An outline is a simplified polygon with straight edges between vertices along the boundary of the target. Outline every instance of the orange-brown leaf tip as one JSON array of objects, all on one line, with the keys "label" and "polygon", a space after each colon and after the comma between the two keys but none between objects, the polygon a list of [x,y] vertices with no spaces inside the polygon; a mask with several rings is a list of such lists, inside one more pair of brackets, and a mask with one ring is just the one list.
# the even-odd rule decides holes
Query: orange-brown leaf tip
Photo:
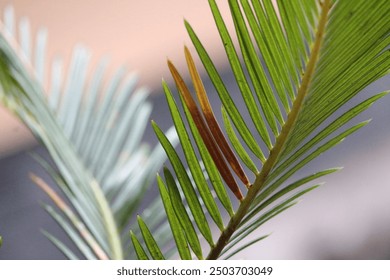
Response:
[{"label": "orange-brown leaf tip", "polygon": [[[225,182],[238,199],[242,199],[242,195],[238,186],[229,168],[224,159],[223,155],[218,147],[218,139],[214,139],[213,135],[201,114],[190,92],[183,79],[173,64],[168,60],[168,66],[181,96],[183,97],[184,102],[190,113],[202,139],[205,145]],[[189,49],[185,47],[187,61],[193,80],[195,80],[194,84],[197,91],[204,91],[203,85],[197,72],[192,59],[188,50]]]},{"label": "orange-brown leaf tip", "polygon": [[184,44],[184,49],[185,53],[189,53],[189,50],[187,46],[185,45]]},{"label": "orange-brown leaf tip", "polygon": [[211,106],[205,89],[199,73],[197,69],[193,59],[187,47],[185,47],[185,55],[190,73],[195,89],[203,114],[206,120],[207,125],[211,132],[217,144],[221,150],[224,156],[234,171],[240,179],[246,186],[251,185],[244,171],[234,153],[230,147],[216,119]]},{"label": "orange-brown leaf tip", "polygon": [[222,177],[226,183],[229,188],[237,198],[238,199],[240,200],[242,198],[242,194],[231,172],[223,159],[221,159],[217,161],[214,160],[215,163]]},{"label": "orange-brown leaf tip", "polygon": [[169,68],[172,74],[172,71],[177,72],[176,68],[172,62],[172,61],[168,59],[167,62]]},{"label": "orange-brown leaf tip", "polygon": [[233,192],[236,197],[239,201],[242,201],[244,198],[242,194],[242,193],[238,187],[234,190],[233,191]]}]

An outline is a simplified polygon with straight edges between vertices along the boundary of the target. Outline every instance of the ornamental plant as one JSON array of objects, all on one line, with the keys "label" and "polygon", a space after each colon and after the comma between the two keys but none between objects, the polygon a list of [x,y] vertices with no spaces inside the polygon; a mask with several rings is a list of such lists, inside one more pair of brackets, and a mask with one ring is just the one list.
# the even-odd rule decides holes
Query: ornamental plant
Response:
[{"label": "ornamental plant", "polygon": [[[37,33],[34,53],[27,24],[20,24],[21,41],[16,41],[11,10],[7,10],[0,38],[0,101],[24,121],[49,152],[55,164],[55,169],[40,157],[35,157],[45,167],[60,189],[60,194],[33,173],[31,179],[51,197],[56,207],[44,205],[45,210],[59,223],[80,251],[72,252],[66,244],[49,233],[44,233],[68,258],[109,259],[164,259],[168,258],[193,259],[228,259],[249,246],[255,245],[269,235],[253,236],[263,224],[296,204],[298,198],[318,187],[314,180],[334,172],[339,168],[322,170],[295,180],[291,177],[320,155],[343,141],[346,137],[365,126],[369,122],[353,123],[353,119],[388,92],[383,92],[369,97],[355,106],[350,105],[352,99],[364,88],[389,73],[390,65],[390,5],[384,0],[301,0],[277,0],[275,6],[271,0],[229,0],[230,16],[234,24],[234,31],[229,31],[225,24],[227,15],[222,15],[215,0],[208,0],[235,83],[233,88],[224,80],[192,26],[185,20],[185,27],[196,50],[196,55],[184,46],[184,53],[192,85],[185,81],[173,62],[167,61],[177,92],[172,90],[165,80],[162,85],[174,127],[164,133],[155,121],[151,124],[161,145],[150,152],[140,141],[151,110],[144,90],[136,89],[134,76],[127,77],[123,68],[111,79],[108,87],[103,90],[101,82],[106,62],[98,66],[85,93],[88,60],[90,55],[85,49],[76,48],[65,87],[61,87],[63,74],[61,63],[54,60],[51,74],[51,85],[49,91],[43,88],[45,31]],[[156,173],[160,196],[142,211],[138,207]],[[206,92],[198,67],[203,67],[215,90]],[[209,104],[210,94],[218,94],[219,106]],[[200,58],[202,65],[196,65],[194,55]],[[245,110],[238,109],[238,104],[245,104]],[[161,167],[167,156],[169,163]]]},{"label": "ornamental plant", "polygon": [[[185,22],[186,28],[199,57],[220,99],[221,108],[214,108],[210,105],[206,91],[190,51],[185,47],[184,52],[197,101],[173,63],[168,60],[168,66],[180,97],[175,97],[167,83],[163,81],[163,88],[184,156],[180,157],[175,149],[156,123],[151,124],[171,163],[171,168],[165,167],[163,173],[157,177],[160,193],[175,241],[177,251],[181,259],[206,259],[229,258],[245,248],[258,242],[268,236],[255,236],[247,244],[241,241],[268,221],[294,205],[299,197],[320,186],[311,182],[338,169],[321,170],[287,184],[291,176],[321,154],[343,141],[348,136],[368,123],[349,124],[351,120],[388,92],[383,92],[369,98],[352,108],[346,106],[351,99],[371,83],[389,73],[389,47],[390,22],[388,17],[390,6],[386,1],[287,1],[279,0],[275,7],[270,0],[228,0],[236,33],[229,32],[215,0],[208,0],[238,89],[230,90],[222,79],[206,49],[190,24]],[[143,220],[139,217],[139,227],[142,233],[141,242],[134,233],[132,239],[139,259],[164,259],[164,254]],[[215,116],[215,111],[222,114],[224,124],[219,124]],[[231,193],[238,206],[234,209],[227,190]],[[247,109],[238,111],[237,106],[242,101]],[[219,228],[218,235],[212,235],[213,226]],[[223,213],[228,213],[229,220],[223,221]],[[207,181],[200,162],[205,166]],[[250,115],[249,121],[244,120],[244,115]],[[234,35],[240,46],[235,46]]]}]

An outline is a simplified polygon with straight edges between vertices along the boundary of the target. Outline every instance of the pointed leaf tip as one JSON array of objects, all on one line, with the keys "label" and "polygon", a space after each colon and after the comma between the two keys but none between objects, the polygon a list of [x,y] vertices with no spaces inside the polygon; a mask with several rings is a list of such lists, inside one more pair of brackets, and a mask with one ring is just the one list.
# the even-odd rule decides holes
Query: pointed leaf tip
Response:
[{"label": "pointed leaf tip", "polygon": [[185,55],[188,67],[197,96],[201,106],[201,109],[205,118],[208,127],[212,135],[220,149],[225,158],[234,171],[243,183],[249,188],[250,183],[245,173],[231,148],[228,143],[217,121],[206,93],[204,86],[189,49],[185,45],[184,49],[185,51]]},{"label": "pointed leaf tip", "polygon": [[154,260],[163,260],[165,259],[158,245],[149,229],[146,224],[139,215],[137,215],[137,219],[139,226],[140,229],[146,245],[148,249],[150,254]]},{"label": "pointed leaf tip", "polygon": [[183,79],[173,64],[168,60],[168,65],[179,92],[184,101],[185,105],[188,109],[198,130],[201,137],[205,145],[217,167],[221,175],[228,186],[239,200],[243,200],[243,196],[230,170],[225,161],[223,156],[210,131],[199,111],[195,102],[191,95],[189,90]]},{"label": "pointed leaf tip", "polygon": [[133,244],[135,250],[138,258],[140,260],[149,260],[149,258],[142,246],[138,240],[136,236],[133,232],[134,231],[130,231],[131,240]]}]

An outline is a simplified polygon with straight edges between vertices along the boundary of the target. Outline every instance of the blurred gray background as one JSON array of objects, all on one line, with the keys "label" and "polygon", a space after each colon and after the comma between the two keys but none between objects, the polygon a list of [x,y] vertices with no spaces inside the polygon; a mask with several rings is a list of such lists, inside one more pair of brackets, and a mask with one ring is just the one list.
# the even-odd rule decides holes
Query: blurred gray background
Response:
[{"label": "blurred gray background", "polygon": [[[390,132],[388,123],[390,119],[390,97],[386,96],[353,122],[373,118],[370,124],[350,137],[340,145],[318,158],[296,176],[335,166],[344,166],[343,170],[324,178],[326,184],[302,198],[302,202],[265,225],[255,235],[272,233],[270,237],[240,254],[236,258],[261,259],[390,259]],[[60,52],[68,60],[73,46],[76,42],[82,42],[92,50],[96,61],[103,53],[112,56],[112,69],[125,62],[141,75],[141,85],[146,85],[152,90],[151,100],[154,106],[152,116],[164,129],[172,125],[160,85],[161,77],[165,77],[170,82],[165,61],[168,56],[184,70],[183,44],[190,45],[181,20],[185,16],[190,21],[216,61],[219,69],[227,69],[215,29],[212,24],[212,17],[205,1],[194,0],[146,1],[117,1],[114,6],[106,1],[35,1],[0,1],[0,12],[6,4],[14,4],[17,17],[28,16],[34,30],[39,26],[47,26],[49,34],[49,58]],[[0,259],[62,259],[62,255],[39,231],[44,229],[63,239],[67,238],[39,205],[50,200],[28,179],[28,172],[34,172],[51,181],[27,152],[31,150],[46,156],[45,149],[36,145],[26,128],[8,113],[4,108],[0,109],[0,233],[3,237],[3,246],[0,250]],[[390,87],[389,75],[364,90],[355,102]],[[154,145],[156,140],[150,126],[143,140]],[[210,89],[212,102],[218,105],[215,95]],[[225,72],[225,79],[230,80],[230,72]],[[226,14],[226,6],[223,2],[222,9]],[[206,81],[206,87],[210,88],[210,83]]]}]

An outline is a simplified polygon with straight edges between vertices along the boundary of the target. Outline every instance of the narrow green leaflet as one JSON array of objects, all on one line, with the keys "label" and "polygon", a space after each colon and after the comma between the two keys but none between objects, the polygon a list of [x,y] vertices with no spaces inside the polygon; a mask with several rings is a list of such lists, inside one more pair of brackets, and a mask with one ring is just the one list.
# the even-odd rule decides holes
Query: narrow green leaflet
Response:
[{"label": "narrow green leaflet", "polygon": [[[278,0],[277,2],[284,29],[285,29],[288,41],[289,48],[291,49],[291,52],[294,59],[294,63],[298,69],[303,69],[307,60],[307,54],[305,50],[305,40],[302,40],[301,30],[298,23],[297,16],[294,10],[288,2],[291,1],[284,1]],[[308,39],[307,36],[303,38]]]},{"label": "narrow green leaflet", "polygon": [[[163,87],[181,149],[174,149],[174,141],[152,121],[152,126],[173,170],[164,169],[165,184],[161,176],[157,176],[159,191],[169,224],[160,222],[164,215],[147,213],[146,217],[138,218],[138,228],[130,233],[138,259],[162,259],[175,254],[167,236],[173,236],[180,259],[192,259],[192,252],[199,259],[229,258],[266,237],[254,237],[247,244],[242,241],[265,223],[296,204],[298,198],[319,186],[314,180],[339,170],[335,168],[314,172],[291,181],[296,171],[304,169],[314,159],[341,142],[348,136],[366,125],[369,121],[351,124],[350,121],[388,93],[386,92],[366,97],[357,105],[351,107],[350,100],[369,85],[390,72],[390,6],[387,0],[321,0],[274,1],[270,0],[228,0],[231,18],[223,16],[215,0],[209,0],[210,9],[227,58],[226,64],[219,71],[192,27],[185,20],[185,27],[211,82],[219,97],[225,131],[238,156],[238,162],[231,149],[224,151],[235,159],[232,169],[244,165],[253,172],[248,179],[244,170],[236,173],[244,186],[238,186],[221,152],[228,144],[220,145],[214,142],[225,138],[222,132],[211,133],[203,117],[210,123],[218,124],[207,98],[214,92],[206,92],[192,56],[186,47],[186,56],[191,78],[204,114],[200,114],[197,105],[177,68],[168,60],[168,64],[180,97],[163,82]],[[134,86],[133,80],[125,80],[125,72],[121,68],[112,78],[100,105],[98,95],[92,95],[85,107],[81,95],[90,54],[82,51],[76,53],[62,103],[58,102],[60,94],[56,85],[50,103],[56,106],[61,127],[53,120],[49,110],[29,95],[30,91],[41,100],[39,85],[29,80],[23,65],[4,40],[0,36],[0,98],[13,111],[21,111],[20,116],[47,146],[60,171],[60,176],[54,176],[75,209],[77,209],[91,232],[111,257],[121,256],[121,245],[111,225],[118,222],[120,230],[124,228],[128,217],[135,209],[130,202],[138,204],[143,191],[135,189],[134,184],[149,182],[151,174],[161,166],[148,163],[146,171],[138,168],[143,157],[150,154],[137,146],[152,108],[141,90],[132,96],[129,92]],[[52,214],[73,238],[85,255],[90,254],[68,222]],[[27,24],[23,23],[21,28],[22,48],[28,57],[32,56]],[[91,90],[98,87],[105,67],[103,62],[96,71]],[[53,67],[54,81],[60,82],[62,67],[57,61]],[[228,88],[222,77],[226,71],[233,76],[233,88]],[[226,192],[229,187],[237,197],[235,207]],[[43,58],[37,60],[39,76],[42,76]],[[66,137],[73,138],[77,152],[73,151]],[[43,34],[38,41],[42,52],[45,39]],[[133,130],[134,141],[127,141],[128,132]],[[222,221],[225,209],[229,215],[229,222]],[[124,100],[130,100],[131,112],[127,111]],[[82,142],[84,128],[89,141]],[[162,163],[165,157],[160,154],[157,161]],[[99,108],[97,116],[93,114],[96,104]],[[122,152],[135,156],[122,158]],[[219,234],[215,239],[213,225]],[[78,153],[83,155],[83,162],[78,159]],[[115,116],[122,116],[123,122],[117,120]],[[235,24],[231,31],[228,22]],[[82,126],[77,125],[80,117]],[[70,255],[66,248],[61,250]],[[110,172],[112,165],[116,172]]]},{"label": "narrow green leaflet", "polygon": [[139,226],[145,242],[150,254],[154,260],[163,260],[165,259],[160,249],[146,224],[145,223],[139,215],[137,218]]},{"label": "narrow green leaflet", "polygon": [[231,258],[238,253],[242,251],[248,247],[249,247],[255,244],[256,243],[261,242],[259,241],[263,240],[269,236],[270,235],[265,235],[251,241],[244,245],[240,246],[241,247],[235,250],[227,256],[223,258],[225,259],[229,259]]},{"label": "narrow green leaflet", "polygon": [[209,0],[210,5],[213,15],[226,51],[231,67],[236,79],[249,113],[258,132],[265,143],[270,150],[272,146],[269,134],[265,126],[264,120],[262,118],[258,109],[250,88],[245,76],[232,40],[228,32],[222,17],[217,6],[214,0]]},{"label": "narrow green leaflet", "polygon": [[317,188],[319,185],[314,186],[299,192],[291,197],[273,207],[269,210],[261,215],[252,223],[243,227],[236,232],[232,237],[230,241],[228,241],[232,243],[227,249],[228,250],[233,247],[240,242],[240,241],[266,222],[283,212],[289,208],[297,204],[296,199],[309,192]]},{"label": "narrow green leaflet", "polygon": [[211,246],[214,244],[209,226],[206,218],[199,201],[196,193],[194,189],[186,171],[180,159],[175,150],[169,141],[161,130],[156,124],[157,123],[152,122],[153,128],[161,144],[164,148],[172,164],[179,181],[182,187],[182,189],[192,213],[195,221],[198,226],[198,228],[207,241]]},{"label": "narrow green leaflet", "polygon": [[280,175],[281,171],[286,169],[314,146],[319,143],[338,129],[347,123],[352,119],[370,107],[374,102],[388,94],[390,92],[383,92],[372,97],[364,101],[352,108],[342,115],[335,120],[325,128],[296,151],[287,159],[278,166],[276,168],[269,177],[269,181],[273,180],[276,176]]},{"label": "narrow green leaflet", "polygon": [[149,260],[149,258],[139,241],[136,236],[133,232],[134,231],[130,231],[131,240],[136,253],[139,260]]},{"label": "narrow green leaflet", "polygon": [[[233,15],[234,21],[236,28],[238,39],[245,64],[247,69],[256,94],[268,125],[274,135],[278,135],[279,129],[274,117],[274,114],[279,117],[279,122],[283,123],[284,121],[274,96],[270,97],[272,93],[271,88],[265,76],[264,71],[258,58],[254,55],[256,52],[250,40],[250,36],[247,29],[243,25],[244,21],[240,13],[235,12]],[[255,104],[256,109],[259,110],[257,104]],[[270,135],[271,141],[275,141],[271,137]]]},{"label": "narrow green leaflet", "polygon": [[[262,21],[266,18],[268,19],[269,23],[270,32],[266,34],[265,38],[273,38],[275,44],[273,48],[273,56],[276,57],[280,52],[282,59],[277,62],[278,67],[283,67],[288,71],[287,75],[290,76],[293,81],[295,91],[297,91],[299,86],[300,80],[300,74],[298,67],[294,64],[293,55],[291,49],[289,48],[286,36],[284,34],[284,29],[279,19],[272,0],[265,0],[261,2],[264,6],[264,9],[259,1],[252,1],[252,2],[258,21]],[[313,5],[317,5],[316,1],[306,1],[305,0],[306,4],[311,3]],[[290,92],[290,99],[293,100],[295,99],[295,95]],[[266,30],[266,24],[262,24],[262,27]],[[271,44],[271,39],[266,41],[266,43]],[[318,13],[317,18],[318,20]]]},{"label": "narrow green leaflet", "polygon": [[157,175],[157,180],[160,193],[164,206],[165,210],[173,235],[180,257],[184,260],[190,260],[192,259],[190,250],[189,249],[186,238],[172,205],[170,197],[165,185],[161,177]]},{"label": "narrow green leaflet", "polygon": [[[287,103],[283,105],[288,113],[290,109],[290,104],[286,98],[294,99],[294,91],[293,86],[290,81],[290,76],[284,62],[286,58],[282,58],[281,48],[278,52],[272,51],[277,48],[278,50],[279,46],[275,37],[275,33],[269,17],[267,17],[259,2],[253,3],[254,11],[252,9],[248,0],[243,0],[241,3],[250,27],[258,48],[261,52],[273,83],[278,94],[285,94]],[[260,15],[256,16],[256,10]]]},{"label": "narrow green leaflet", "polygon": [[[285,173],[274,182],[270,185],[265,188],[266,192],[264,192],[266,195],[274,191],[297,171],[301,169],[311,161],[326,151],[335,146],[339,144],[349,135],[355,132],[369,123],[367,121],[356,125],[348,129],[331,139],[327,142],[319,147],[314,151],[285,172]],[[256,204],[266,197],[264,197],[263,192],[254,201]]]},{"label": "narrow green leaflet", "polygon": [[[291,132],[283,157],[291,152],[316,128],[344,104],[371,83],[387,74],[390,67],[390,52],[385,50],[389,43],[390,22],[387,16],[390,12],[390,7],[386,1],[359,1],[338,1],[333,8],[330,17],[326,35],[324,41],[322,54],[319,59],[316,73],[307,98],[294,128]],[[371,19],[369,24],[361,18]],[[339,25],[345,26],[347,29],[340,30]],[[353,46],[352,49],[346,46]]]},{"label": "narrow green leaflet", "polygon": [[[316,173],[303,178],[283,188],[259,205],[248,214],[242,222],[240,226],[251,221],[249,220],[254,217],[258,213],[277,200],[285,195],[307,183],[324,176],[335,172],[341,169],[339,168],[333,168],[335,169],[330,169],[319,172]],[[256,198],[253,204],[254,207],[258,202],[263,200],[264,198],[269,196],[272,192],[271,191],[275,188],[267,189]]]},{"label": "narrow green leaflet", "polygon": [[233,236],[233,238],[228,242],[230,242],[221,253],[221,255],[225,254],[237,246],[236,250],[240,250],[241,247],[240,242],[250,235],[252,233],[259,227],[278,215],[295,205],[298,204],[295,202],[291,202],[282,207],[277,211],[276,211],[271,215],[264,216],[263,219],[257,221],[257,223],[252,227],[248,227],[247,231],[240,231],[238,236]]},{"label": "narrow green leaflet", "polygon": [[185,105],[184,107],[184,111],[191,130],[193,136],[197,146],[203,162],[208,174],[210,181],[212,184],[218,198],[231,217],[234,213],[232,203],[227,193],[226,188],[223,184],[221,177],[217,168],[202,139],[189,111]]},{"label": "narrow green leaflet", "polygon": [[[230,1],[230,4],[236,28],[242,47],[241,47],[244,58],[248,57],[251,65],[247,65],[249,73],[252,77],[252,82],[255,88],[256,93],[260,101],[263,96],[265,96],[265,100],[260,102],[260,106],[264,106],[263,111],[266,118],[274,135],[278,135],[278,129],[272,126],[276,125],[270,119],[270,113],[266,110],[271,110],[280,124],[284,123],[283,117],[275,96],[272,91],[271,85],[266,76],[266,72],[261,63],[260,58],[257,54],[244,18],[238,3],[238,1]],[[285,111],[289,112],[289,105],[287,97],[283,89],[278,82],[274,83],[278,96],[282,103]],[[267,51],[262,52],[264,58],[267,57]],[[273,67],[268,67],[270,73],[272,71]],[[252,19],[252,24],[255,24]]]},{"label": "narrow green leaflet", "polygon": [[197,51],[210,78],[220,97],[221,101],[226,109],[226,110],[234,123],[242,138],[246,143],[248,147],[261,161],[265,161],[265,157],[263,151],[259,148],[255,139],[253,135],[250,131],[245,122],[242,116],[239,112],[223,81],[215,66],[209,56],[201,42],[188,22],[185,22],[186,27],[190,37]]},{"label": "narrow green leaflet", "polygon": [[228,137],[239,156],[240,158],[244,163],[254,174],[258,174],[258,170],[256,166],[244,148],[241,144],[234,130],[224,107],[222,107],[222,114],[224,122],[225,127],[226,127]]},{"label": "narrow green leaflet", "polygon": [[175,102],[169,89],[164,82],[163,85],[167,100],[176,129],[187,160],[187,162],[193,178],[205,205],[210,215],[220,229],[223,230],[224,227],[222,219],[216,204],[212,195],[210,191],[209,187],[197,158],[191,142],[186,129]]},{"label": "narrow green leaflet", "polygon": [[[228,0],[235,33],[228,28],[228,20],[221,13],[215,0],[209,0],[210,8],[226,54],[236,87],[229,89],[198,36],[186,20],[185,26],[209,78],[217,92],[222,106],[222,116],[227,136],[242,163],[253,172],[252,182],[243,182],[248,187],[245,197],[239,196],[240,203],[235,211],[229,211],[230,219],[205,259],[216,259],[222,256],[230,257],[263,239],[259,237],[241,246],[241,241],[265,223],[296,204],[296,199],[319,186],[305,187],[308,183],[340,169],[334,168],[315,172],[300,179],[286,183],[293,175],[323,153],[340,143],[348,136],[366,125],[367,121],[347,126],[351,120],[371,106],[376,101],[385,96],[387,92],[374,95],[352,107],[347,103],[365,87],[388,73],[390,66],[390,53],[388,49],[390,42],[390,22],[386,15],[390,13],[390,7],[385,0],[363,1],[326,0],[282,1]],[[212,163],[219,160],[209,157],[195,124],[202,121],[197,114],[195,122],[190,116],[197,106],[195,102],[187,102],[191,97],[188,89],[184,100],[191,105],[191,109],[183,108],[195,143],[190,140],[190,135],[172,93],[164,81],[163,85],[171,112],[188,165],[199,158],[193,148],[196,143],[201,158],[209,175],[210,181],[225,209],[227,200],[220,195],[222,182],[217,174],[227,174],[226,167]],[[191,195],[180,196],[180,190],[191,187],[181,166],[185,163],[169,145],[160,130],[153,124],[159,139],[166,150],[176,174],[179,184],[173,188],[172,196],[181,210],[176,213],[184,217],[186,202],[190,205],[195,198]],[[170,60],[168,64],[180,94],[186,83]],[[198,170],[190,169],[197,186],[206,179],[199,171],[199,165],[195,164]],[[203,83],[193,73],[196,68],[191,60],[191,80],[198,87]],[[208,93],[203,90],[200,102],[208,99]],[[216,208],[208,208],[212,217]],[[203,227],[195,220],[200,232]],[[208,106],[206,112],[216,112]],[[175,180],[169,175],[172,187]],[[260,165],[253,157],[260,159]],[[242,107],[237,106],[244,100]]]},{"label": "narrow green leaflet", "polygon": [[203,259],[201,246],[198,237],[191,220],[186,210],[172,174],[170,172],[167,168],[164,168],[164,174],[170,197],[173,208],[185,234],[189,244],[197,257],[200,259]]}]

